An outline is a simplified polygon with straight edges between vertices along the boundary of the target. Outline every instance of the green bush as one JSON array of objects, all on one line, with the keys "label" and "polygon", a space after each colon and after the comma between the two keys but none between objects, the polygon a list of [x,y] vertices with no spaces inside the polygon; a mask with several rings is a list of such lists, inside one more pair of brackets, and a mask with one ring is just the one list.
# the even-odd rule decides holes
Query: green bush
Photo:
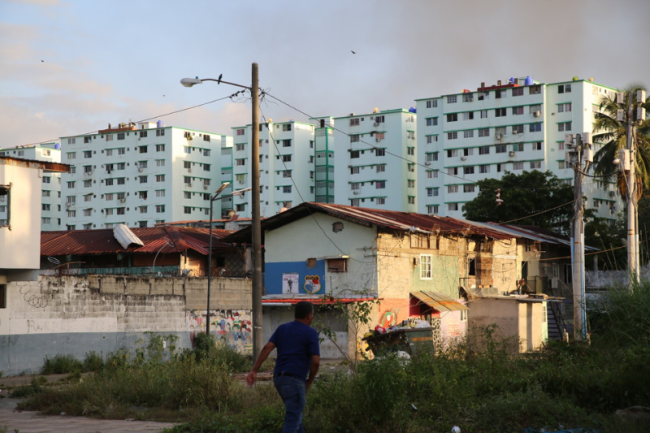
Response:
[{"label": "green bush", "polygon": [[65,374],[83,370],[83,364],[72,355],[60,355],[60,354],[50,358],[46,357],[42,371],[42,374]]},{"label": "green bush", "polygon": [[104,362],[102,356],[93,351],[87,353],[83,362],[83,368],[84,372],[99,372],[103,370],[104,366]]}]

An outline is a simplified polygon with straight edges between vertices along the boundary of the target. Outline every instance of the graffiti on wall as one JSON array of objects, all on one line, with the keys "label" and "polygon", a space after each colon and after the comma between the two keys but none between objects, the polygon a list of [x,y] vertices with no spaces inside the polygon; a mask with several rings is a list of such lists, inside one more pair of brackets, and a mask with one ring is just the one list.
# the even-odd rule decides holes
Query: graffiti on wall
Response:
[{"label": "graffiti on wall", "polygon": [[[216,339],[217,343],[226,344],[230,347],[243,353],[252,353],[252,314],[250,310],[211,310],[210,319],[210,332]],[[206,328],[207,318],[206,310],[188,310],[186,313],[186,325],[192,339],[198,332],[205,332]]]},{"label": "graffiti on wall", "polygon": [[305,278],[304,290],[308,293],[311,294],[315,294],[321,290],[320,276],[318,275],[306,275]]}]

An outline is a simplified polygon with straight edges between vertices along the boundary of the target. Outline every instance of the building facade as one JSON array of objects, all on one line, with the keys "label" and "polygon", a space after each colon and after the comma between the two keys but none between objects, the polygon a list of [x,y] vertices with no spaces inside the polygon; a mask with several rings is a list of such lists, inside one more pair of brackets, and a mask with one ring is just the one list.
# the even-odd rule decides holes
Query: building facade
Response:
[{"label": "building facade", "polygon": [[[553,83],[538,83],[529,78],[512,80],[488,86],[483,82],[477,90],[417,100],[418,124],[418,159],[421,164],[418,171],[418,212],[462,218],[463,205],[477,196],[479,191],[474,182],[487,178],[500,178],[506,171],[518,174],[525,170],[550,171],[569,184],[573,184],[574,172],[565,162],[565,134],[592,133],[594,117],[603,96],[611,96],[618,90],[587,80]],[[586,176],[583,191],[588,200],[587,207],[595,209],[597,216],[614,220],[623,206],[616,185]]]},{"label": "building facade", "polygon": [[[52,231],[61,229],[61,173],[44,169],[42,179],[41,204],[41,231]],[[35,146],[11,148],[7,148],[0,150],[0,156],[7,156],[18,158],[57,163],[61,163],[61,152],[59,143],[51,142],[53,143],[45,143]],[[0,200],[0,221],[7,220],[7,205]]]},{"label": "building facade", "polygon": [[[150,227],[162,222],[204,218],[209,214],[210,196],[221,185],[221,160],[222,148],[226,148],[232,139],[228,136],[153,123],[146,122],[138,124],[122,124],[88,135],[62,137],[62,161],[72,165],[71,172],[62,177],[62,216],[63,228],[74,229],[110,228],[119,223],[132,227]],[[215,215],[221,215],[221,201],[215,201]]]},{"label": "building facade", "polygon": [[[269,118],[269,122],[260,124],[259,140],[260,170],[260,213],[262,217],[268,217],[276,214],[286,208],[290,208],[302,202],[314,200],[314,125],[294,121],[275,123]],[[234,191],[252,186],[252,168],[251,159],[252,125],[233,127],[232,175]],[[249,194],[233,197],[232,207],[239,216],[246,218],[251,217],[252,205]]]}]

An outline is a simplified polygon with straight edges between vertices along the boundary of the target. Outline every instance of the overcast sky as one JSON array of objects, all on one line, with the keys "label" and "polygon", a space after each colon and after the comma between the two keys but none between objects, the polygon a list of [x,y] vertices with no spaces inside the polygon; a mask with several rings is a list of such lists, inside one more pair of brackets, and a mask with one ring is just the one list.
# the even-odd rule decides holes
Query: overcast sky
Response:
[{"label": "overcast sky", "polygon": [[[598,83],[620,88],[636,81],[650,86],[650,58],[647,45],[650,38],[650,0],[465,0],[299,1],[97,0],[0,0],[0,148],[39,142],[105,128],[107,124],[141,120],[230,95],[238,89],[210,82],[187,89],[178,84],[181,77],[217,77],[222,73],[225,80],[249,85],[251,62],[259,62],[261,87],[313,116],[368,113],[375,107],[385,109],[413,107],[415,99],[476,88],[481,82],[529,75],[540,82],[554,82],[593,76]],[[231,127],[250,123],[250,103],[225,101],[161,118],[170,125],[232,135]],[[288,120],[304,121],[308,118],[283,105],[263,105],[264,115],[277,121]]]}]

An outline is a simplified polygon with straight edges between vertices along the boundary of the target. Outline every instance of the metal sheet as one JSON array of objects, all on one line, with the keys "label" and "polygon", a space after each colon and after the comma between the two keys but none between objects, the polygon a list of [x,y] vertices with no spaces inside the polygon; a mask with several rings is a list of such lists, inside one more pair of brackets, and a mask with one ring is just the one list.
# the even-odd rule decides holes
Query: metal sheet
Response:
[{"label": "metal sheet", "polygon": [[424,303],[437,310],[442,312],[447,311],[452,311],[469,310],[468,307],[453,299],[439,293],[430,291],[419,291],[417,292],[411,292],[410,294]]}]

